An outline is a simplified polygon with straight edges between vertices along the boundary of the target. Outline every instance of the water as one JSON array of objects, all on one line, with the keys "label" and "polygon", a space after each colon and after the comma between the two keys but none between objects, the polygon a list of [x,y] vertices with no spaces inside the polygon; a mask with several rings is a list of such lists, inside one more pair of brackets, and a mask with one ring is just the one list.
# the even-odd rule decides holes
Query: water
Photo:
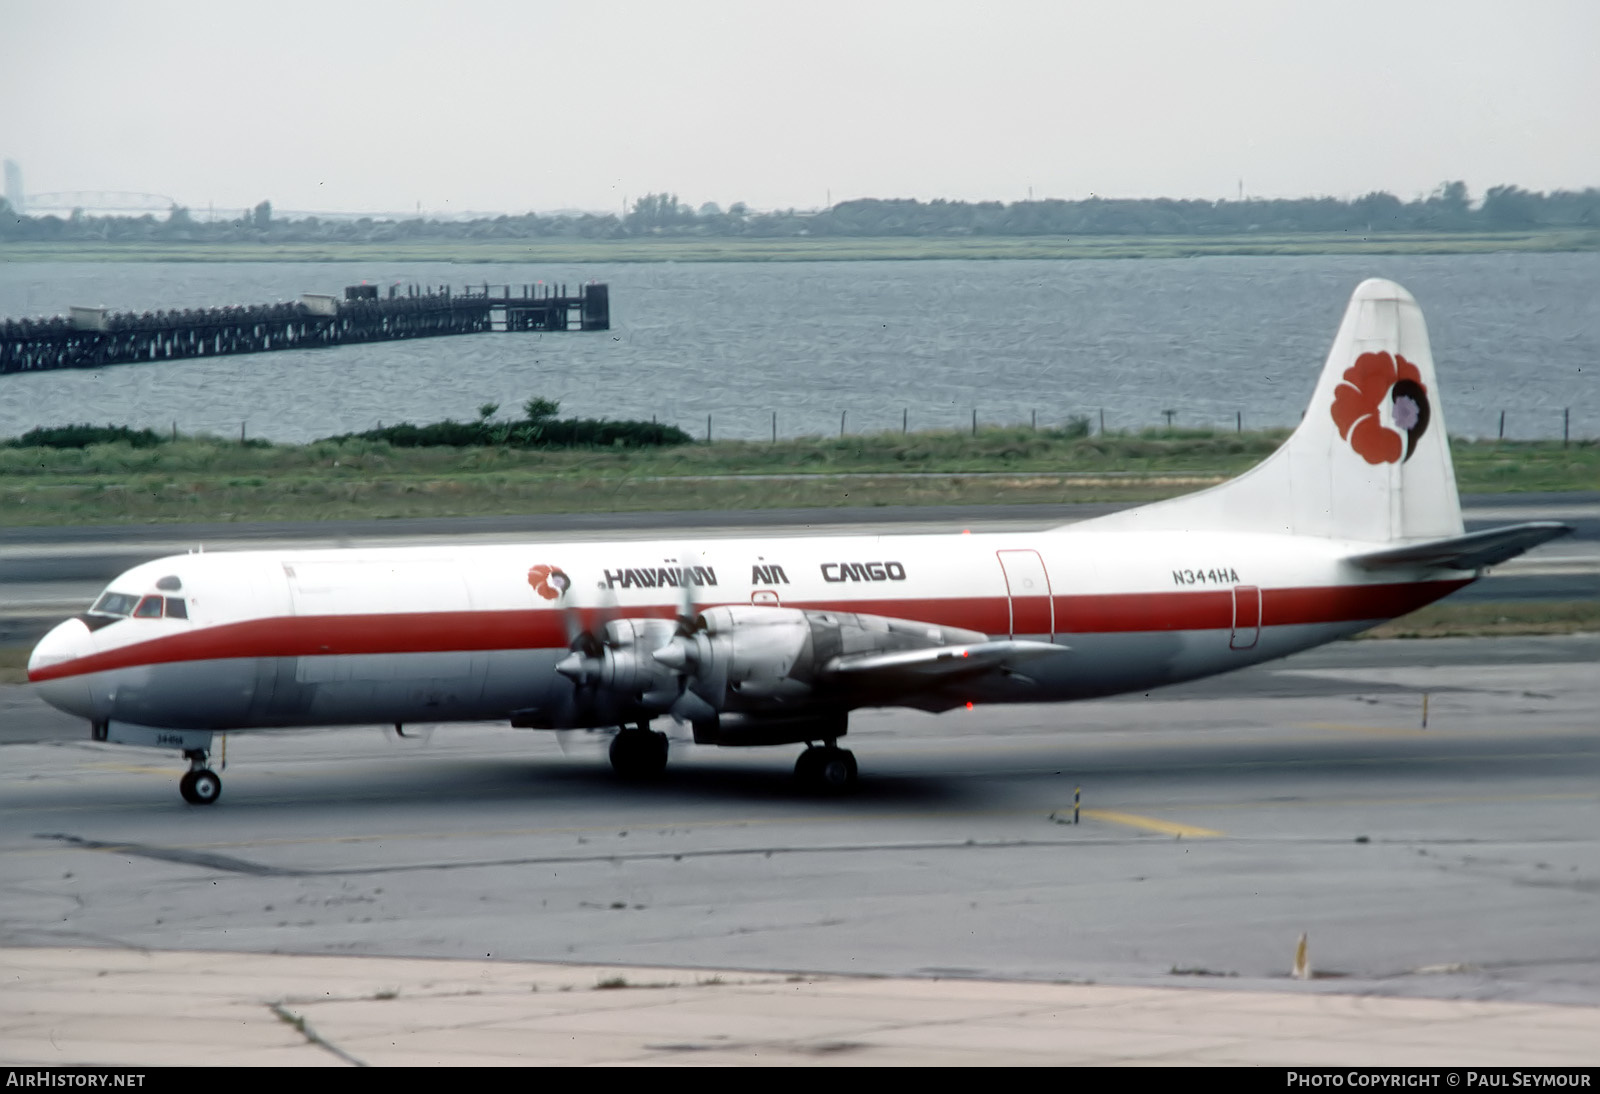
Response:
[{"label": "water", "polygon": [[1566,407],[1574,436],[1600,436],[1600,253],[1395,257],[1313,256],[1107,261],[990,261],[560,265],[457,265],[440,263],[0,263],[0,316],[61,314],[73,303],[134,310],[275,301],[359,282],[445,284],[607,281],[611,286],[613,330],[607,333],[494,334],[0,377],[0,437],[41,425],[83,421],[234,435],[296,441],[399,422],[475,418],[480,403],[497,402],[509,414],[534,395],[560,400],[564,415],[663,419],[704,437],[708,414],[716,438],[768,438],[776,411],[779,435],[838,434],[842,412],[849,433],[901,429],[969,427],[974,408],[982,422],[1056,424],[1079,414],[1118,430],[1161,425],[1169,408],[1177,425],[1285,426],[1298,421],[1352,288],[1365,276],[1392,277],[1414,292],[1427,314],[1452,434],[1494,437],[1503,410],[1508,437],[1560,437]]}]

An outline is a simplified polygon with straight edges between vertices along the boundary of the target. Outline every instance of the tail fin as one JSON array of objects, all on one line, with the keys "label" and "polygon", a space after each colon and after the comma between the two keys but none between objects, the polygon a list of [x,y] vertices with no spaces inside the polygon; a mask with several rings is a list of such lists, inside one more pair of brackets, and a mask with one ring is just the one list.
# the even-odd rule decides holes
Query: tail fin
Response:
[{"label": "tail fin", "polygon": [[1406,290],[1391,281],[1370,278],[1355,290],[1304,418],[1285,444],[1259,465],[1235,479],[1205,491],[1073,525],[1073,530],[1184,530],[1270,532],[1384,543],[1459,535],[1463,529],[1451,455],[1427,332],[1419,306]]}]

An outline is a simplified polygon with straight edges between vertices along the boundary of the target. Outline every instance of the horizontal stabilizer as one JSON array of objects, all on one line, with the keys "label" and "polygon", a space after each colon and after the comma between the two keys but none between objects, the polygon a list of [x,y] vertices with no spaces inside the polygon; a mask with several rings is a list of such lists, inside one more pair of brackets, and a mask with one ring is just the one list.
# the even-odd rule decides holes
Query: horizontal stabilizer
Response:
[{"label": "horizontal stabilizer", "polygon": [[999,669],[1008,669],[1041,657],[1067,652],[1067,647],[1043,642],[1024,640],[1002,640],[962,646],[943,646],[924,649],[865,654],[834,659],[824,670],[828,676],[862,682],[901,680],[911,677],[930,682]]},{"label": "horizontal stabilizer", "polygon": [[1461,570],[1476,570],[1509,560],[1541,544],[1573,531],[1572,526],[1552,521],[1525,523],[1386,549],[1356,556],[1350,560],[1362,569],[1375,570],[1405,567],[1434,567]]}]

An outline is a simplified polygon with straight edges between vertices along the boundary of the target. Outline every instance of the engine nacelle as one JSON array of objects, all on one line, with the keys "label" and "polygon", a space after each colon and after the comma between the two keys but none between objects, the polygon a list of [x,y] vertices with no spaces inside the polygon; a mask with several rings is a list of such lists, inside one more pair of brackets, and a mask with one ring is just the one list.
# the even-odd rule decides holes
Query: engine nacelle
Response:
[{"label": "engine nacelle", "polygon": [[[814,688],[830,664],[853,655],[896,652],[986,641],[980,632],[856,613],[805,610],[755,605],[733,605],[709,608],[688,627],[677,621],[657,618],[626,618],[609,622],[601,635],[589,638],[555,667],[576,686],[570,706],[554,713],[522,712],[526,721],[542,717],[553,724],[596,724],[666,713],[683,720],[710,726],[725,712],[759,718],[814,719],[847,706],[850,697],[836,688],[823,697]],[[764,735],[753,728],[736,736],[757,739]]]},{"label": "engine nacelle", "polygon": [[812,637],[807,615],[799,610],[750,605],[711,608],[699,617],[700,631],[679,642],[694,642],[694,651],[687,659],[692,689],[719,711],[728,707],[728,693],[748,692],[748,697],[758,702],[779,702],[804,698],[809,692]]},{"label": "engine nacelle", "polygon": [[810,703],[819,673],[833,660],[854,654],[889,652],[985,641],[986,636],[978,632],[869,615],[748,605],[712,607],[700,616],[694,633],[678,636],[654,655],[656,660],[686,674],[690,688],[716,711],[747,711],[792,709]]}]

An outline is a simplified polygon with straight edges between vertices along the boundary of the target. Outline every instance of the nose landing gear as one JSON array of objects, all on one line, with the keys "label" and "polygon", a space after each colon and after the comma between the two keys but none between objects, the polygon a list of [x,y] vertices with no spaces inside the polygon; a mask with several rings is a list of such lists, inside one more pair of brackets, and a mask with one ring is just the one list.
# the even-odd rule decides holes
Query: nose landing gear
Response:
[{"label": "nose landing gear", "polygon": [[190,763],[190,770],[180,779],[180,792],[185,801],[197,805],[206,805],[213,804],[221,794],[221,781],[218,775],[207,767],[208,755],[205,750],[191,750],[184,753],[185,757]]}]

